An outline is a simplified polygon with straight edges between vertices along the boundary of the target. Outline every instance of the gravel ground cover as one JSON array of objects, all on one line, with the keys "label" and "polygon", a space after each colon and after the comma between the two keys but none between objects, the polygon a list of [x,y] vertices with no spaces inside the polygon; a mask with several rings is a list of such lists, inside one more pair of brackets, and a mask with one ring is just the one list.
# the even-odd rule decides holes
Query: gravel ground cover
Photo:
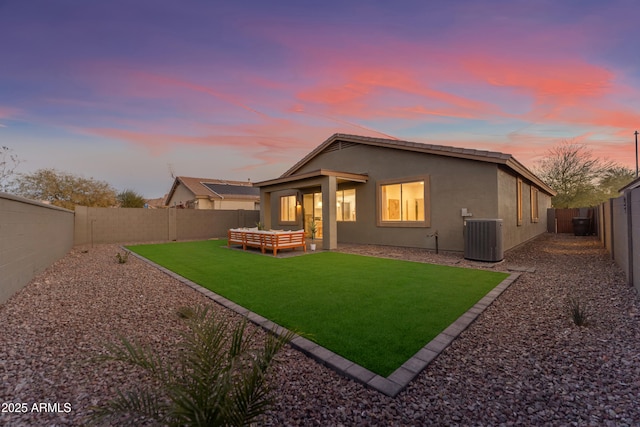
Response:
[{"label": "gravel ground cover", "polygon": [[[504,262],[496,264],[471,263],[457,254],[435,254],[424,250],[369,246],[342,245],[340,250],[371,255],[506,271],[513,268],[529,269],[513,284],[394,400],[340,376],[289,347],[283,351],[270,379],[277,397],[276,405],[260,420],[262,425],[588,425],[601,426],[640,425],[640,300],[595,238],[566,235],[545,235],[508,253]],[[104,350],[104,344],[124,335],[164,351],[169,359],[176,356],[170,349],[183,325],[176,313],[177,308],[211,303],[207,298],[131,256],[126,264],[118,264],[115,254],[122,251],[117,245],[104,245],[84,250],[75,248],[0,307],[0,402],[5,410],[27,407],[24,413],[0,413],[0,426],[84,425],[92,405],[99,405],[115,395],[117,388],[125,390],[144,381],[140,373],[118,364],[91,361]],[[578,297],[587,303],[588,327],[575,326],[568,312],[568,299]],[[219,317],[239,320],[236,314],[216,307]]]}]

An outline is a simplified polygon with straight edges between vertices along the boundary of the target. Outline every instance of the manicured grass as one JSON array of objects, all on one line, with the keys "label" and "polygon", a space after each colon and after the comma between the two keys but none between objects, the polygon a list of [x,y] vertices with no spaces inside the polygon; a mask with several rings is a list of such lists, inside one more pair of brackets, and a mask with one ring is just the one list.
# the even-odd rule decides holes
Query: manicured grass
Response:
[{"label": "manicured grass", "polygon": [[451,267],[330,252],[323,252],[288,258],[276,258],[227,248],[224,240],[130,246],[131,250],[289,329],[295,330],[306,337],[380,375],[386,377],[471,307],[506,277],[505,273]]}]

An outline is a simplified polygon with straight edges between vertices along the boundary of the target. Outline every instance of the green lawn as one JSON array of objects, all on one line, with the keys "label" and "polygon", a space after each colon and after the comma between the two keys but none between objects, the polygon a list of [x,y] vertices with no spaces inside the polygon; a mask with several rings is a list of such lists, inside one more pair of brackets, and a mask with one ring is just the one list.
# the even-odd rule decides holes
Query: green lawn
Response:
[{"label": "green lawn", "polygon": [[206,241],[130,246],[129,249],[287,328],[299,332],[307,338],[380,375],[386,377],[471,307],[508,275],[504,273],[460,268],[331,252],[320,252],[298,257],[282,258],[229,249],[223,239]]}]

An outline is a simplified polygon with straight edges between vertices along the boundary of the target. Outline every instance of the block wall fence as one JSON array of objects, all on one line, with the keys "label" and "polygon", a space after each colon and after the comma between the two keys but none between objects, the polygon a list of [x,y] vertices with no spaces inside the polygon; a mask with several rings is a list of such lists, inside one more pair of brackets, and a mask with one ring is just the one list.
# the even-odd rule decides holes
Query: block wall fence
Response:
[{"label": "block wall fence", "polygon": [[624,272],[628,283],[633,286],[640,293],[640,187],[624,191],[623,195],[601,205],[599,210],[602,221],[600,239],[611,254],[615,261]]},{"label": "block wall fence", "polygon": [[74,242],[74,212],[64,209],[36,202],[4,193],[0,193],[0,304],[3,303],[40,273],[71,250]]},{"label": "block wall fence", "polygon": [[183,240],[193,240],[226,237],[228,228],[247,227],[254,227],[259,220],[260,211],[240,210],[215,210],[167,209],[113,208],[93,208],[78,206],[75,213],[74,246],[110,243],[128,243],[157,242]]},{"label": "block wall fence", "polygon": [[254,227],[259,220],[259,211],[237,210],[142,209],[77,207],[75,212],[0,192],[0,305],[7,300],[46,268],[65,255],[75,246],[90,247],[95,244],[116,243],[136,243],[226,238],[228,228],[245,227]]},{"label": "block wall fence", "polygon": [[[0,305],[49,266],[69,252],[75,246],[86,246],[109,243],[136,243],[225,238],[228,228],[253,227],[259,220],[259,211],[241,210],[214,210],[98,208],[77,207],[75,212],[0,192]],[[621,196],[604,203],[595,209],[596,230],[601,242],[624,272],[628,283],[640,291],[640,187],[627,191]]]}]

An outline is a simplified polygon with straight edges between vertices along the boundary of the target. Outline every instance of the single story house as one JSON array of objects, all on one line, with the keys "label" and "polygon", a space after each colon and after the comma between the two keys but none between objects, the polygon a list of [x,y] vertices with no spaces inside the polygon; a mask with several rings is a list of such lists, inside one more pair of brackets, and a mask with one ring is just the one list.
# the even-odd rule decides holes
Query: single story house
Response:
[{"label": "single story house", "polygon": [[375,244],[435,249],[437,236],[440,250],[464,252],[464,225],[468,218],[502,219],[502,237],[505,251],[546,232],[547,209],[551,207],[551,198],[556,192],[509,154],[404,141],[343,134],[334,134],[278,178],[253,184],[260,189],[261,205],[261,221],[267,229],[308,229],[313,219],[318,229],[316,237],[322,240],[322,247],[328,250],[337,248],[339,243]]},{"label": "single story house", "polygon": [[235,181],[179,176],[174,179],[173,184],[164,202],[165,206],[170,207],[195,209],[250,210],[260,210],[260,192],[258,188],[253,187],[251,182]]}]

